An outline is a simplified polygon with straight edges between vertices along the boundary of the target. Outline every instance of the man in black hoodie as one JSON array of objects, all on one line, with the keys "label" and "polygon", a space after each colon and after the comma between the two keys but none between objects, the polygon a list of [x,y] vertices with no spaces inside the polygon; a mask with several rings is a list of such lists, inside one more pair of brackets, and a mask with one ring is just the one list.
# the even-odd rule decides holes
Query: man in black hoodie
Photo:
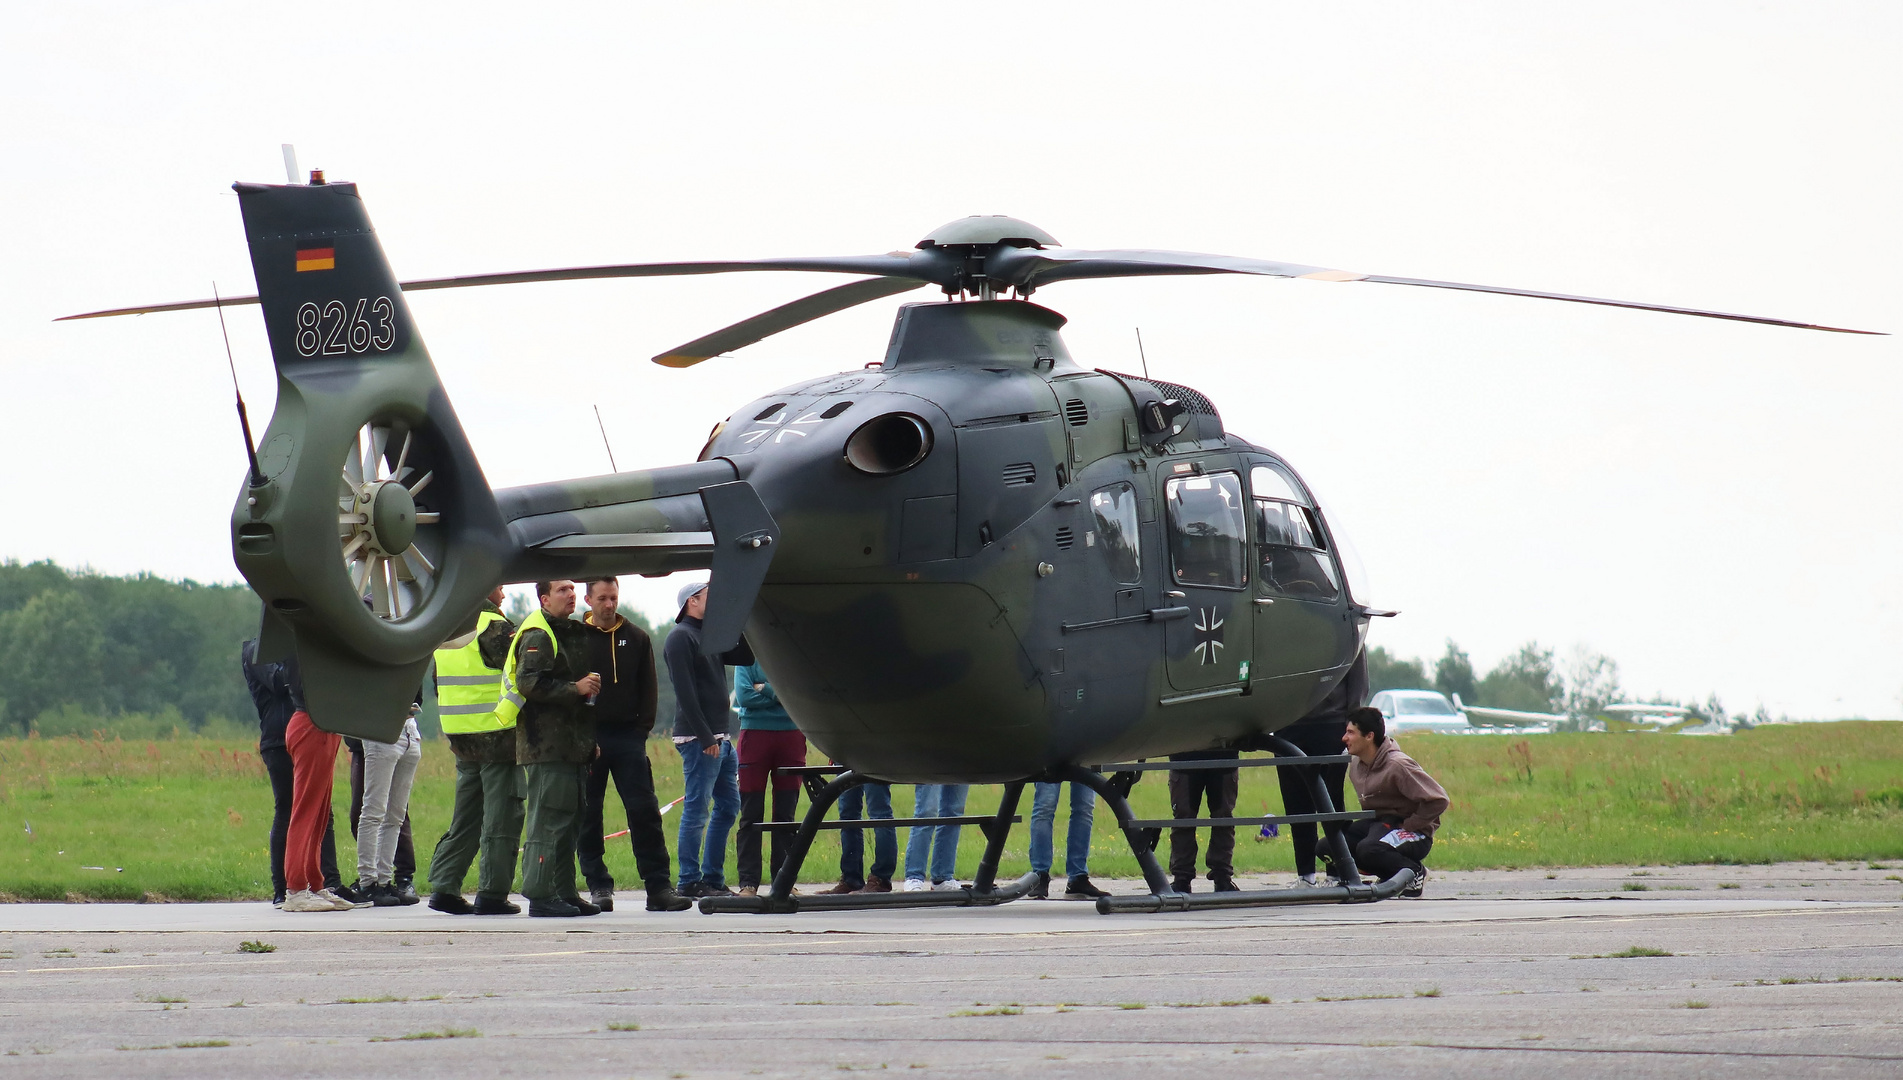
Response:
[{"label": "man in black hoodie", "polygon": [[714,658],[701,655],[702,620],[707,606],[707,583],[693,583],[679,590],[676,624],[664,644],[663,655],[676,696],[677,705],[673,739],[683,761],[684,793],[677,845],[680,867],[678,891],[685,897],[731,895],[724,878],[727,838],[740,809],[736,753],[729,736],[729,685],[724,665],[744,666],[756,662],[744,638],[734,650]]},{"label": "man in black hoodie", "polygon": [[644,883],[648,911],[684,911],[693,904],[677,894],[672,887],[670,855],[666,846],[646,743],[657,716],[657,684],[651,639],[643,628],[630,622],[618,613],[618,579],[610,577],[585,583],[587,611],[582,621],[596,633],[590,634],[589,669],[600,675],[601,684],[594,706],[598,754],[591,765],[584,795],[583,815],[577,850],[582,873],[591,891],[591,901],[605,911],[613,911],[615,882],[605,863],[604,801],[611,776],[624,809],[637,869]]}]

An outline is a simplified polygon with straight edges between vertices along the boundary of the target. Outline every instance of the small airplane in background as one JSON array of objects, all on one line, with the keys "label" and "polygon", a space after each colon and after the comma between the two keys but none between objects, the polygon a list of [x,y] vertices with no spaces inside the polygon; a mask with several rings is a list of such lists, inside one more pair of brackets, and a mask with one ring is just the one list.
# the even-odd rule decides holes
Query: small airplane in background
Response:
[{"label": "small airplane in background", "polygon": [[1647,703],[1622,703],[1605,706],[1590,718],[1580,718],[1564,713],[1546,713],[1473,706],[1463,702],[1460,695],[1421,689],[1393,689],[1377,692],[1370,700],[1370,705],[1381,710],[1391,731],[1458,734],[1513,731],[1520,734],[1549,733],[1567,725],[1583,731],[1610,732],[1645,732],[1705,735],[1730,734],[1734,727],[1722,717],[1709,718],[1686,707]]}]

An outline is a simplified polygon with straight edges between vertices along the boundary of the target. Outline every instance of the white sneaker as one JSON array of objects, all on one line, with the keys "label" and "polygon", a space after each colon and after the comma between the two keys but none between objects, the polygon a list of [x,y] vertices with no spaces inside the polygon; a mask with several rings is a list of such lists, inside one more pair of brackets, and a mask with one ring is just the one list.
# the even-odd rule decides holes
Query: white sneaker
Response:
[{"label": "white sneaker", "polygon": [[288,912],[322,912],[339,910],[332,901],[308,890],[299,890],[288,894],[281,910]]},{"label": "white sneaker", "polygon": [[1308,887],[1319,887],[1318,875],[1311,873],[1310,874],[1300,875],[1300,881],[1303,886]]},{"label": "white sneaker", "polygon": [[918,878],[907,878],[903,884],[902,891],[908,892],[923,891],[929,891],[931,887],[925,880]]},{"label": "white sneaker", "polygon": [[316,898],[326,901],[332,905],[332,910],[349,910],[373,906],[368,902],[354,903],[341,897],[327,888],[318,891],[313,894]]},{"label": "white sneaker", "polygon": [[962,890],[964,888],[956,879],[947,879],[947,880],[936,883],[931,887],[932,891],[942,891],[949,892]]}]

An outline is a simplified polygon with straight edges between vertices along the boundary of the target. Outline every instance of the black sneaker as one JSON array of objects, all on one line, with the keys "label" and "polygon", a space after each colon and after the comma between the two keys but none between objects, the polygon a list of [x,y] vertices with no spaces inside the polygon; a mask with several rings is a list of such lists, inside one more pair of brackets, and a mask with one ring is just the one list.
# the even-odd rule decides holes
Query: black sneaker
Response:
[{"label": "black sneaker", "polygon": [[470,915],[476,910],[461,894],[455,893],[435,892],[429,898],[428,905],[432,910],[453,915]]},{"label": "black sneaker", "polygon": [[614,908],[614,889],[610,887],[591,889],[590,902],[602,912],[612,912]]},{"label": "black sneaker", "polygon": [[1046,872],[1037,872],[1037,882],[1025,895],[1026,899],[1049,899],[1049,891],[1050,875]]},{"label": "black sneaker", "polygon": [[680,894],[664,881],[649,886],[646,893],[646,907],[647,911],[672,912],[684,911],[694,907],[694,901]]},{"label": "black sneaker", "polygon": [[1241,891],[1231,876],[1227,875],[1212,877],[1213,891],[1218,893],[1225,892],[1236,892]]},{"label": "black sneaker", "polygon": [[722,883],[710,884],[703,881],[699,885],[700,891],[698,895],[703,897],[722,896],[734,896],[734,892]]},{"label": "black sneaker", "polygon": [[1411,883],[1399,894],[1403,897],[1414,899],[1422,898],[1424,891],[1424,886],[1428,877],[1427,871],[1423,868]]},{"label": "black sneaker", "polygon": [[531,917],[580,917],[583,911],[565,899],[530,899],[528,912]]},{"label": "black sneaker", "polygon": [[504,898],[497,899],[478,895],[473,906],[473,915],[513,915],[520,914],[522,910],[520,906]]},{"label": "black sneaker", "polygon": [[332,893],[352,904],[368,904],[373,903],[373,898],[370,894],[370,887],[364,886],[362,882],[358,881],[349,886],[338,885],[331,888]]},{"label": "black sneaker", "polygon": [[1066,899],[1095,899],[1111,895],[1093,885],[1086,875],[1081,874],[1070,877],[1064,894]]},{"label": "black sneaker", "polygon": [[1179,894],[1188,895],[1193,892],[1193,880],[1179,878],[1172,881],[1171,886],[1172,890]]},{"label": "black sneaker", "polygon": [[407,878],[394,880],[391,887],[393,893],[404,907],[419,904],[421,898],[416,891],[412,880]]}]

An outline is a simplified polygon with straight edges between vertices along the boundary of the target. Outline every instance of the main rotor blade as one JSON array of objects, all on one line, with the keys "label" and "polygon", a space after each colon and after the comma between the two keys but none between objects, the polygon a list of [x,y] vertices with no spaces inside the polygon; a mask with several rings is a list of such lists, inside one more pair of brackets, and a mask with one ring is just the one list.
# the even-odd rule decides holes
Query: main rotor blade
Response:
[{"label": "main rotor blade", "polygon": [[654,357],[654,363],[675,368],[685,368],[715,356],[753,344],[767,337],[828,315],[874,300],[924,287],[927,282],[901,277],[880,277],[850,283],[811,295],[751,317]]},{"label": "main rotor blade", "polygon": [[1209,254],[1147,250],[1107,250],[1000,248],[987,259],[986,272],[995,280],[1034,287],[1072,279],[1194,274],[1236,273],[1330,281],[1364,281],[1499,294],[1643,310],[1820,331],[1884,336],[1884,332],[1869,331],[1668,305],[1590,297],[1542,291],[1351,272],[1304,265]]},{"label": "main rotor blade", "polygon": [[[399,281],[399,286],[406,292],[511,284],[574,280],[701,275],[737,272],[799,271],[914,278],[922,282],[950,283],[945,260],[930,252],[918,251],[854,257],[811,257],[741,261],[621,264]],[[53,321],[62,321],[167,312],[256,304],[259,297],[250,295],[109,309],[61,317]]]}]

